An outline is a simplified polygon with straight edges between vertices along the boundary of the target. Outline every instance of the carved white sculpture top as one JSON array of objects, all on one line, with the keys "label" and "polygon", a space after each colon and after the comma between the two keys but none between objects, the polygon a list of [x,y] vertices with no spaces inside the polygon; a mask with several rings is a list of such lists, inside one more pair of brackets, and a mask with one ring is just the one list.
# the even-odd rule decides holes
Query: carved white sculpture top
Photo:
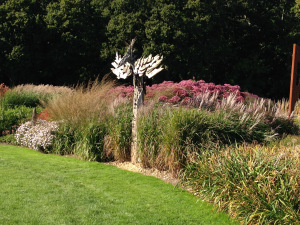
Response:
[{"label": "carved white sculpture top", "polygon": [[135,74],[141,77],[145,75],[149,78],[153,77],[158,73],[164,69],[160,66],[160,65],[163,59],[163,56],[157,55],[153,58],[151,54],[147,57],[142,57],[138,59],[134,62],[130,62],[131,58],[132,46],[134,42],[132,42],[126,53],[122,58],[116,51],[116,57],[114,61],[112,63],[113,68],[111,68],[112,72],[116,75],[118,79],[123,78],[121,79],[125,79],[133,74]]}]

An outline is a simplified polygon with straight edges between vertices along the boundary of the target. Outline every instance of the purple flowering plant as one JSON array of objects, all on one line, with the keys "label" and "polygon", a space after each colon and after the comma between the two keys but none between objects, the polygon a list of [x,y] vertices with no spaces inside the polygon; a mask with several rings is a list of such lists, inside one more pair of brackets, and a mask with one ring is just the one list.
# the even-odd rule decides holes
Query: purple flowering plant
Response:
[{"label": "purple flowering plant", "polygon": [[[247,92],[242,92],[239,85],[235,85],[225,84],[223,85],[211,83],[207,83],[203,80],[196,81],[194,80],[183,80],[182,82],[176,83],[172,81],[165,81],[159,84],[155,84],[151,86],[146,86],[146,92],[145,99],[148,100],[152,99],[153,100],[165,103],[187,105],[191,104],[197,97],[206,93],[213,94],[217,94],[217,99],[221,100],[228,97],[234,93],[237,102],[247,102],[258,98],[258,96],[251,94]],[[121,97],[132,98],[133,94],[133,86],[119,86],[114,89],[119,95]]]}]

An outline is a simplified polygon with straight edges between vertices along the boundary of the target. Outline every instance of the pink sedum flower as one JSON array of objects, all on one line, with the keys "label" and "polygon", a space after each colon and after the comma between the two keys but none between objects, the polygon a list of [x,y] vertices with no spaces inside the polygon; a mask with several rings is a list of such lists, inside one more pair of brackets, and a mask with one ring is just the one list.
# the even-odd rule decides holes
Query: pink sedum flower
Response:
[{"label": "pink sedum flower", "polygon": [[182,100],[182,104],[186,104],[184,105],[190,104],[191,100],[191,97],[186,97]]},{"label": "pink sedum flower", "polygon": [[159,99],[160,102],[167,102],[169,100],[167,96],[160,96]]},{"label": "pink sedum flower", "polygon": [[181,98],[177,96],[173,96],[169,101],[169,102],[175,104],[173,103],[178,103],[181,99]]},{"label": "pink sedum flower", "polygon": [[187,91],[183,89],[179,89],[178,91],[177,89],[176,95],[180,97],[188,97],[189,95]]}]

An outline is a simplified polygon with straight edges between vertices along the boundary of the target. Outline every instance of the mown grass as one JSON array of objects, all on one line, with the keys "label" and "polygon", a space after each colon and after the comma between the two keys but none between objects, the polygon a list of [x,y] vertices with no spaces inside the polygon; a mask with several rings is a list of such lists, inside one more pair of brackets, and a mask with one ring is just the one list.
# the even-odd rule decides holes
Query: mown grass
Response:
[{"label": "mown grass", "polygon": [[115,167],[94,162],[81,161],[74,158],[47,155],[25,148],[4,145],[0,145],[0,224],[234,224],[227,215],[215,212],[210,205],[199,200],[189,193],[155,178],[121,170]]}]

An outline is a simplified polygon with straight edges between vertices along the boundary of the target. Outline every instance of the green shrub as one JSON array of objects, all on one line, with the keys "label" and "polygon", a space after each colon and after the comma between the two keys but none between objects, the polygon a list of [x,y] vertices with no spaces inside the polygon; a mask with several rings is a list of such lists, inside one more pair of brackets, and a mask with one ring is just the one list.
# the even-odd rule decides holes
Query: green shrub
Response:
[{"label": "green shrub", "polygon": [[213,153],[207,152],[201,155],[196,162],[188,165],[184,173],[183,180],[200,196],[212,202],[233,216],[239,219],[246,224],[300,224],[300,201],[299,197],[300,191],[299,187],[300,183],[300,172],[299,149],[283,148],[253,147],[244,147],[232,148]]},{"label": "green shrub", "polygon": [[[7,132],[10,133],[14,131],[15,131],[18,126],[31,118],[33,109],[25,106],[16,106],[13,108],[1,108],[0,106],[0,136],[3,132]],[[38,114],[41,110],[38,106],[37,110]]]},{"label": "green shrub", "polygon": [[53,153],[64,155],[72,154],[84,160],[94,161],[92,160],[101,161],[105,161],[109,159],[122,160],[122,161],[131,159],[130,158],[131,136],[132,104],[122,104],[115,108],[113,113],[97,119],[87,119],[80,121],[76,120],[71,122],[71,117],[69,121],[63,121],[61,122],[53,144]]},{"label": "green shrub", "polygon": [[45,100],[51,97],[50,96],[49,94],[45,95],[42,95],[35,92],[29,91],[16,91],[12,89],[8,91],[7,91],[1,100],[1,107],[4,108],[13,108],[16,106],[22,106],[31,107],[35,107],[39,105],[41,99]]},{"label": "green shrub", "polygon": [[17,145],[17,142],[13,134],[7,134],[9,135],[1,136],[0,137],[0,143],[5,143],[15,145]]}]

